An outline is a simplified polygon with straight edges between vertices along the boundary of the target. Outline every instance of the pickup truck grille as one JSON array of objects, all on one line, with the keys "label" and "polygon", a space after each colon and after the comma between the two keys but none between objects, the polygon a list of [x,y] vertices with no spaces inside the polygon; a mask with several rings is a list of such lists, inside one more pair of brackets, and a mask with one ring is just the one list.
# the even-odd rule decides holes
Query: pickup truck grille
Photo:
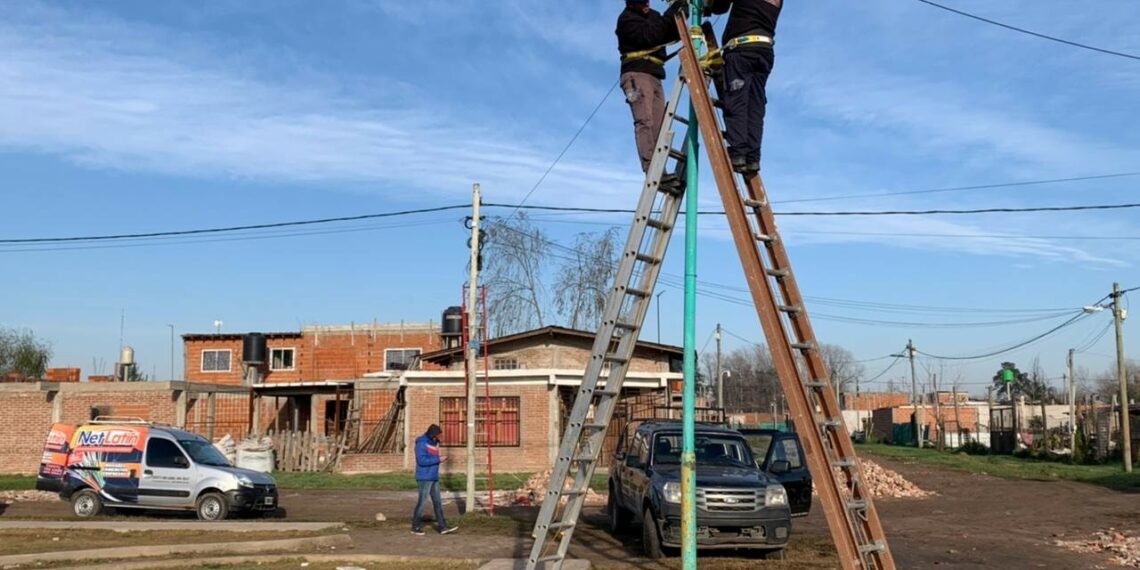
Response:
[{"label": "pickup truck grille", "polygon": [[696,493],[697,508],[711,512],[753,512],[763,508],[765,499],[765,491],[761,489],[703,489],[697,488]]}]

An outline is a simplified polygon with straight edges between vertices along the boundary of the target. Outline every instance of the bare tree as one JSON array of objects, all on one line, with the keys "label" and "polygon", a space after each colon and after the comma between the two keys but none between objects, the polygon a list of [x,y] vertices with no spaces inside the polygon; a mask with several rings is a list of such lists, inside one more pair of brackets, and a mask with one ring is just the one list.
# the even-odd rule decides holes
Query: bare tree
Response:
[{"label": "bare tree", "polygon": [[[1103,401],[1111,401],[1114,395],[1119,395],[1120,391],[1119,376],[1114,362],[1112,366],[1098,374],[1095,378],[1095,394],[1099,395]],[[1140,362],[1128,359],[1125,363],[1125,371],[1130,399],[1136,394],[1140,394]]]},{"label": "bare tree", "polygon": [[490,222],[488,231],[489,241],[484,247],[484,257],[486,264],[484,271],[484,281],[488,287],[489,307],[492,336],[502,336],[544,326],[547,303],[547,294],[544,282],[543,267],[551,243],[543,231],[533,225],[525,212],[520,212],[515,219],[495,219]]},{"label": "bare tree", "polygon": [[25,378],[36,379],[43,378],[52,354],[52,349],[47,342],[39,339],[29,330],[24,330],[0,328],[0,375],[16,374]]},{"label": "bare tree", "polygon": [[554,307],[569,328],[592,330],[598,328],[612,284],[618,261],[618,228],[614,227],[599,233],[580,233],[576,236],[573,251],[563,262],[555,282],[555,290]]},{"label": "bare tree", "polygon": [[[725,401],[722,406],[729,412],[755,412],[770,411],[772,403],[777,401],[782,392],[769,351],[766,347],[758,345],[740,347],[722,356],[722,365]],[[711,372],[715,367],[715,362],[706,360],[706,366]],[[715,380],[712,372],[708,375]]]},{"label": "bare tree", "polygon": [[857,362],[852,352],[841,346],[830,344],[822,344],[820,347],[821,353],[831,377],[831,382],[836,395],[841,400],[842,393],[854,393],[854,384],[864,376],[865,370],[863,365]]}]

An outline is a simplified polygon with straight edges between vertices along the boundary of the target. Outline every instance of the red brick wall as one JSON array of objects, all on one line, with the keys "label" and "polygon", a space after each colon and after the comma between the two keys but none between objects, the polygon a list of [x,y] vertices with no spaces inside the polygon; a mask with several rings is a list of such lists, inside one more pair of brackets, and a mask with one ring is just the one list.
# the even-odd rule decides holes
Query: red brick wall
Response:
[{"label": "red brick wall", "polygon": [[25,390],[16,391],[0,390],[0,431],[3,435],[3,445],[0,445],[0,473],[34,474],[38,470],[44,442],[52,423],[52,403],[48,398],[48,394],[38,389],[34,383]]},{"label": "red brick wall", "polygon": [[404,460],[405,456],[402,452],[393,454],[347,454],[343,457],[340,472],[345,474],[366,473],[379,473],[404,470]]},{"label": "red brick wall", "polygon": [[857,396],[853,394],[844,394],[844,409],[848,410],[871,411],[883,408],[890,408],[911,404],[911,399],[910,394],[900,393],[864,393]]},{"label": "red brick wall", "polygon": [[[364,328],[356,331],[314,332],[305,331],[299,338],[267,338],[267,345],[271,355],[274,348],[294,348],[294,370],[270,370],[266,364],[261,373],[265,382],[285,382],[356,379],[367,373],[385,370],[385,350],[401,348],[418,348],[424,353],[440,349],[439,331],[428,332],[421,328],[401,332],[397,330],[372,331]],[[242,339],[198,338],[184,341],[186,381],[233,385],[242,385],[241,359]],[[227,349],[231,351],[231,366],[229,372],[202,372],[202,350]]]},{"label": "red brick wall", "polygon": [[[492,396],[520,396],[520,445],[516,447],[492,447],[493,469],[497,472],[533,472],[550,468],[550,446],[549,387],[545,385],[506,385],[494,386]],[[407,394],[409,427],[408,446],[412,449],[414,439],[423,433],[430,424],[439,423],[440,398],[465,396],[463,385],[433,387],[408,387]],[[441,468],[441,472],[463,472],[466,467],[466,447],[445,447],[440,451],[450,458]],[[485,471],[486,448],[477,448],[476,462],[480,471]]]}]

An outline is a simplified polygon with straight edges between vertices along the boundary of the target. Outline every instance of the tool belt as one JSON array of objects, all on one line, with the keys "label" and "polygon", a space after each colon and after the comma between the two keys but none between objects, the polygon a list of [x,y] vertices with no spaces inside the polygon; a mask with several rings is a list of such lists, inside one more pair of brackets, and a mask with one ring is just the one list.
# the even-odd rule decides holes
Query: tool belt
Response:
[{"label": "tool belt", "polygon": [[653,55],[657,52],[677,42],[670,42],[649,49],[625,53],[621,53],[620,63],[626,63],[630,61],[643,60],[648,61],[657,65],[663,65],[670,59],[676,55],[676,52],[667,55],[663,58]]}]

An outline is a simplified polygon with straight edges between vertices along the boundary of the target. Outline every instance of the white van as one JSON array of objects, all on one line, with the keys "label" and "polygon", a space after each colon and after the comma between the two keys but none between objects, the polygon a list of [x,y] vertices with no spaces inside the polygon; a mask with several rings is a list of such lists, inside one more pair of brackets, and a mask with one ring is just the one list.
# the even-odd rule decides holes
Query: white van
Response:
[{"label": "white van", "polygon": [[37,482],[37,489],[59,493],[62,500],[70,500],[75,516],[94,517],[107,508],[134,509],[195,510],[200,520],[212,521],[223,520],[232,513],[245,512],[268,514],[278,509],[278,492],[274,479],[267,474],[234,467],[205,437],[172,427],[150,424],[143,420],[97,419],[85,425],[54,424],[47,438]]}]

